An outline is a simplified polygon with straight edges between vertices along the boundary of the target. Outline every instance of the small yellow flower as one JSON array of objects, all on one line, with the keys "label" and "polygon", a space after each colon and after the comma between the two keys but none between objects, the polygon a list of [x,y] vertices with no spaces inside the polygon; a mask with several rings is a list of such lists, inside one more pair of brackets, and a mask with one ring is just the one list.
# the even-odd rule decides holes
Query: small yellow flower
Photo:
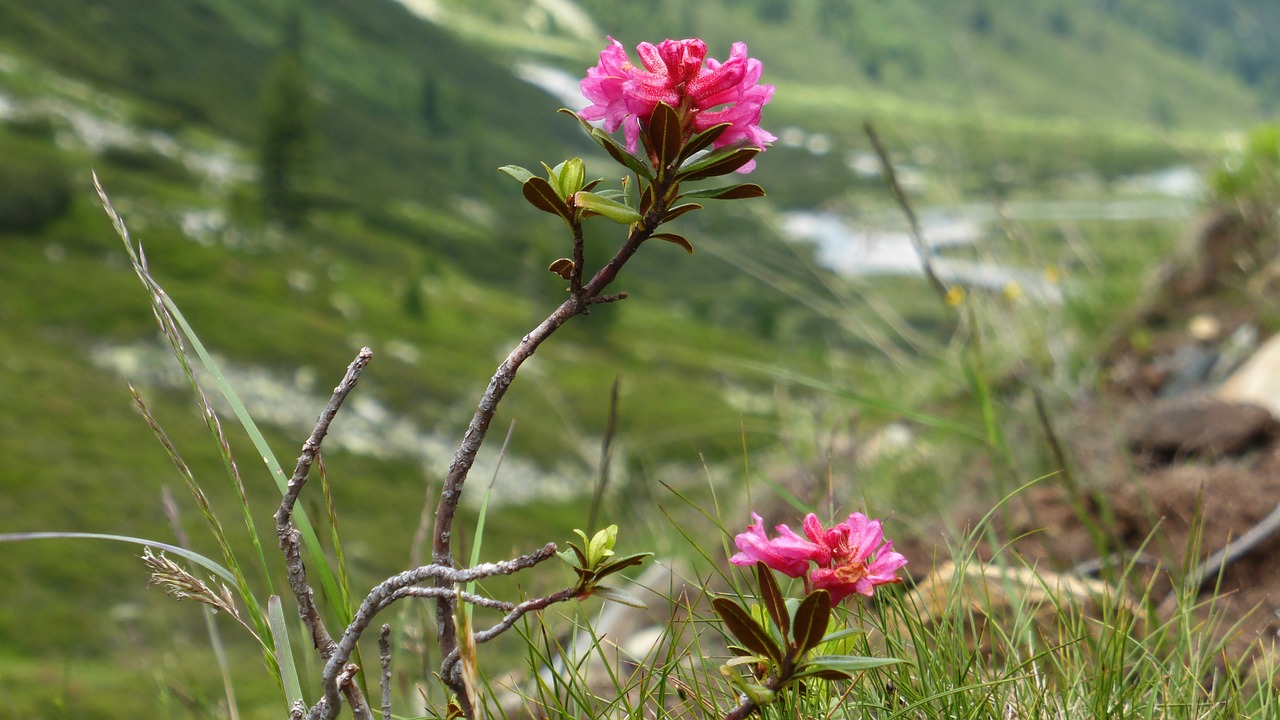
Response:
[{"label": "small yellow flower", "polygon": [[1047,282],[1053,285],[1058,285],[1062,279],[1062,274],[1060,269],[1055,265],[1048,265],[1044,271],[1044,277]]},{"label": "small yellow flower", "polygon": [[1007,301],[1015,301],[1023,295],[1023,291],[1019,283],[1010,279],[1005,285],[1003,289],[1003,295]]},{"label": "small yellow flower", "polygon": [[966,297],[966,293],[963,287],[957,285],[953,285],[948,288],[944,298],[945,303],[950,307],[956,307],[963,303]]}]

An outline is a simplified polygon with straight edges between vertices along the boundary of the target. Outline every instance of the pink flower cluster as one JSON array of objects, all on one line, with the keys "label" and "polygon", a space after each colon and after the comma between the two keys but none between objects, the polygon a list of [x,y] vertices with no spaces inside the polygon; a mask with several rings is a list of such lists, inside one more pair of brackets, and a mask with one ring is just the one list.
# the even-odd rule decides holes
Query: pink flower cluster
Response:
[{"label": "pink flower cluster", "polygon": [[[646,123],[659,103],[665,103],[678,111],[684,121],[685,137],[726,122],[731,124],[713,144],[717,148],[743,139],[762,149],[777,138],[760,127],[761,108],[771,100],[775,87],[761,84],[762,62],[748,57],[746,43],[734,43],[728,60],[722,63],[706,56],[706,44],[700,39],[666,40],[656,46],[646,42],[637,47],[642,67],[633,66],[623,46],[610,36],[609,44],[601,53],[598,65],[590,69],[580,86],[582,94],[593,103],[578,114],[587,121],[603,120],[607,133],[623,127],[628,151],[635,152],[641,124]],[[750,171],[753,162],[740,172]]]},{"label": "pink flower cluster", "polygon": [[776,525],[777,538],[767,538],[761,517],[752,512],[752,523],[744,533],[735,536],[735,543],[740,551],[729,559],[732,564],[749,567],[762,560],[768,567],[791,577],[804,577],[807,590],[824,589],[830,592],[833,604],[856,592],[869,597],[876,586],[901,582],[896,572],[909,562],[903,555],[892,550],[892,542],[884,541],[881,521],[870,519],[862,513],[853,513],[844,521],[826,529],[814,514],[810,513],[803,520],[804,538],[798,535],[785,525]]}]

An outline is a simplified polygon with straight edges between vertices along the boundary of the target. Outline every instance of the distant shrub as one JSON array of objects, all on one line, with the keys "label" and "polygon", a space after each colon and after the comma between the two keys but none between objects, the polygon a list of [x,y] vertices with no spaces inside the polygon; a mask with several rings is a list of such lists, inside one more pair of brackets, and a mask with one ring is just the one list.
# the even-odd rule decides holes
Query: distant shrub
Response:
[{"label": "distant shrub", "polygon": [[50,140],[54,138],[56,131],[54,124],[48,117],[40,116],[30,116],[28,117],[21,117],[11,120],[7,124],[7,128],[16,134],[44,140]]},{"label": "distant shrub", "polygon": [[146,173],[160,178],[182,182],[188,182],[192,180],[191,172],[179,161],[156,152],[142,149],[114,145],[105,149],[102,154],[103,161],[118,168]]},{"label": "distant shrub", "polygon": [[37,230],[63,214],[68,208],[72,200],[71,177],[65,165],[51,152],[40,152],[5,148],[0,166],[0,232],[29,232]]}]

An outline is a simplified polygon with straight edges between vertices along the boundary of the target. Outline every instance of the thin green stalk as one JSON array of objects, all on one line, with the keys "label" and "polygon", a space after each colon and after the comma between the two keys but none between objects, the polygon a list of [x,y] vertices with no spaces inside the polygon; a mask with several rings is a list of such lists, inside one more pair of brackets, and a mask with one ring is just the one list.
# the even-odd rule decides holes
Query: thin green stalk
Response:
[{"label": "thin green stalk", "polygon": [[[103,206],[124,244],[130,260],[151,297],[172,319],[193,348],[257,450],[282,495],[287,492],[288,478],[262,434],[210,354],[176,305],[150,275],[140,248],[136,250],[124,222],[112,206],[95,173],[94,185]],[[339,589],[322,547],[312,525],[303,508],[298,508],[293,517],[309,557],[313,571],[319,576],[321,587],[327,597],[340,625],[345,626],[350,623],[353,611],[343,600],[344,595]],[[242,508],[251,538],[264,574],[268,565],[241,488]],[[269,576],[265,579],[269,591],[273,592]]]}]

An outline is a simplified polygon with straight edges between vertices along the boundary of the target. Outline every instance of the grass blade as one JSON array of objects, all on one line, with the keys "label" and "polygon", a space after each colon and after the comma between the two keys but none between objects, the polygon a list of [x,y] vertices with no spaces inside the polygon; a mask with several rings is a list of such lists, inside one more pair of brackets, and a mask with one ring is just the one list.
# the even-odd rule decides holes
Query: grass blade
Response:
[{"label": "grass blade", "polygon": [[230,570],[204,555],[176,545],[142,538],[114,534],[71,532],[23,532],[0,534],[0,543],[22,541],[49,539],[91,539],[117,541],[130,543],[145,547],[156,548],[188,560],[199,565],[229,583],[235,583],[236,579]]},{"label": "grass blade", "polygon": [[268,598],[268,612],[272,640],[275,648],[275,654],[286,696],[287,706],[292,706],[295,702],[304,700],[302,693],[300,680],[294,660],[287,630],[287,624],[280,596],[273,595]]},{"label": "grass blade", "polygon": [[[479,564],[489,502],[494,485],[514,432],[515,423],[513,420],[510,424],[496,463],[491,481],[484,494],[478,516],[473,544],[470,555],[469,567],[474,567]],[[469,625],[473,609],[470,604],[463,604],[466,619]],[[474,593],[476,589],[476,581],[466,583],[466,592]]]},{"label": "grass blade", "polygon": [[[94,185],[104,208],[125,245],[129,257],[155,304],[159,305],[157,315],[163,310],[196,352],[259,454],[282,495],[287,491],[288,477],[257,426],[209,353],[179,309],[147,271],[144,257],[135,249],[123,221],[114,209],[95,175]],[[304,510],[300,507],[295,510],[294,519],[310,561],[310,567],[319,580],[322,589],[338,616],[338,623],[344,626],[350,623],[353,611],[345,601],[313,526]],[[247,505],[244,509],[252,538],[265,574],[267,565]],[[162,319],[161,330],[167,330]]]}]

